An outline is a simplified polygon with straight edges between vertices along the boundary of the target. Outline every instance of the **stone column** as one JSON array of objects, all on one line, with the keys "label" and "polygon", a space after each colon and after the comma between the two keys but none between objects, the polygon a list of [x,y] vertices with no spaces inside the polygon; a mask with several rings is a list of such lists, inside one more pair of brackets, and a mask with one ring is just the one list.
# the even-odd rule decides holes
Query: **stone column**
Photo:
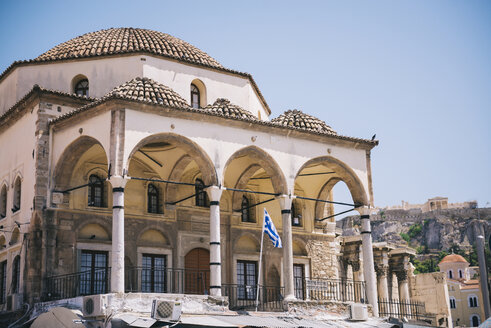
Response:
[{"label": "stone column", "polygon": [[121,176],[112,176],[109,180],[113,188],[113,204],[112,227],[112,232],[111,277],[111,292],[116,293],[123,293],[125,289],[124,282],[125,282],[124,261],[125,254],[124,239],[124,188],[128,180]]},{"label": "stone column", "polygon": [[277,198],[281,201],[280,202],[282,217],[282,228],[283,232],[282,236],[283,258],[283,270],[285,293],[285,300],[288,301],[295,300],[294,284],[293,269],[293,256],[292,237],[291,214],[291,210],[292,198],[287,195],[282,195]]},{"label": "stone column", "polygon": [[398,285],[399,297],[400,301],[409,302],[410,300],[409,290],[408,279],[408,271],[406,270],[401,270],[403,271],[399,271],[396,273],[398,281]]},{"label": "stone column", "polygon": [[382,299],[386,300],[389,299],[388,285],[388,281],[387,277],[388,273],[388,266],[386,265],[379,265],[375,267],[377,275],[378,285],[378,296]]},{"label": "stone column", "polygon": [[220,208],[219,203],[223,189],[217,186],[211,186],[205,189],[210,200],[210,296],[221,296],[221,257],[220,234]]},{"label": "stone column", "polygon": [[365,281],[366,285],[366,292],[368,301],[372,306],[373,315],[378,318],[378,303],[377,294],[376,277],[374,267],[374,263],[372,243],[370,220],[369,212],[369,208],[365,207],[362,211],[361,219],[362,249],[363,261]]}]

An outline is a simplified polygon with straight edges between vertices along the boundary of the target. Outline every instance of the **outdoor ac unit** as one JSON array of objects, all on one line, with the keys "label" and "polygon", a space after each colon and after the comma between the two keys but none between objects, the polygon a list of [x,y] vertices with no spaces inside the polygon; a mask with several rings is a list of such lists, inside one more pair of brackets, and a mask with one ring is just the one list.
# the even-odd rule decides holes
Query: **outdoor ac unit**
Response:
[{"label": "outdoor ac unit", "polygon": [[15,311],[21,308],[23,303],[23,294],[17,293],[15,294],[9,295],[7,298],[7,310],[11,311]]},{"label": "outdoor ac unit", "polygon": [[106,312],[107,305],[107,296],[103,295],[93,295],[91,296],[85,296],[83,299],[83,315],[86,317],[96,317],[105,316]]},{"label": "outdoor ac unit", "polygon": [[368,319],[368,312],[367,305],[358,303],[352,303],[354,304],[350,304],[350,315],[349,319],[355,321],[364,321]]},{"label": "outdoor ac unit", "polygon": [[153,300],[152,306],[151,317],[154,319],[170,321],[177,321],[180,319],[182,308],[181,302],[167,301]]}]

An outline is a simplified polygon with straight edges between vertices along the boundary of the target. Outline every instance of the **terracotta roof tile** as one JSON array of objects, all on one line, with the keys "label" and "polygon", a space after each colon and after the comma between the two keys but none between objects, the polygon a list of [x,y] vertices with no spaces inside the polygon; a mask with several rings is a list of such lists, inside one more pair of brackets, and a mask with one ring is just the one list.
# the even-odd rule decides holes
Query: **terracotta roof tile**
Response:
[{"label": "terracotta roof tile", "polygon": [[271,120],[271,122],[288,127],[297,128],[302,130],[306,130],[320,133],[331,134],[337,134],[334,130],[323,121],[313,116],[306,114],[299,110],[293,109],[295,110],[288,110],[279,116]]},{"label": "terracotta roof tile", "polygon": [[223,66],[210,56],[201,50],[182,40],[165,33],[145,29],[133,28],[112,28],[88,33],[87,33],[60,44],[37,57],[34,61],[45,61],[76,58],[80,58],[118,54],[140,52],[145,52],[162,56],[166,56],[180,60],[198,64],[206,65],[211,67],[222,68]]},{"label": "terracotta roof tile", "polygon": [[104,97],[115,97],[123,99],[134,100],[142,102],[146,102],[177,108],[190,108],[186,101],[180,95],[170,88],[151,79],[143,77],[143,78],[138,77],[119,86],[114,89]]},{"label": "terracotta roof tile", "polygon": [[227,99],[223,98],[219,98],[211,105],[209,105],[204,108],[205,111],[210,111],[227,117],[238,118],[244,118],[254,120],[257,118],[248,111],[244,109],[239,106],[233,104]]}]

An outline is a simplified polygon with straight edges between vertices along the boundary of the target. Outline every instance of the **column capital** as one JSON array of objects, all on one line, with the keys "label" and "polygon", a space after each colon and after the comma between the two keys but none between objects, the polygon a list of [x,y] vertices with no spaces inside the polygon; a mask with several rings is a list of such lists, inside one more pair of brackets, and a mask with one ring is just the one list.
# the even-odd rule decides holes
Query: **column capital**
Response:
[{"label": "column capital", "polygon": [[223,190],[222,188],[218,186],[213,185],[204,189],[207,193],[210,200],[210,201],[215,202],[219,202],[222,194]]},{"label": "column capital", "polygon": [[289,195],[287,195],[283,194],[276,197],[280,202],[280,206],[282,210],[286,209],[290,210],[291,208],[293,198]]},{"label": "column capital", "polygon": [[364,206],[358,209],[358,210],[360,214],[362,217],[363,219],[363,216],[369,216],[371,211],[370,210],[369,206]]},{"label": "column capital", "polygon": [[384,264],[380,265],[375,265],[375,269],[377,276],[382,277],[386,277],[388,273],[389,267],[388,265],[383,265]]},{"label": "column capital", "polygon": [[129,180],[129,178],[122,176],[116,175],[112,175],[108,180],[111,184],[113,188],[124,188],[126,184]]},{"label": "column capital", "polygon": [[396,276],[397,276],[398,282],[403,282],[408,280],[408,270],[400,270],[395,272]]}]

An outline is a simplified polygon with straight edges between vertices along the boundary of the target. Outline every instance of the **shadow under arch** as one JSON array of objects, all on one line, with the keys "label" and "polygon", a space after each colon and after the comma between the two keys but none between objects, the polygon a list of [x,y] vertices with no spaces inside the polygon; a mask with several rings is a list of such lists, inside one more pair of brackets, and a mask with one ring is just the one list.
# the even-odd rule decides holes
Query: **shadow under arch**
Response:
[{"label": "shadow under arch", "polygon": [[138,142],[128,156],[125,166],[125,170],[128,171],[131,159],[140,148],[153,143],[163,142],[183,148],[186,152],[196,163],[201,171],[204,182],[207,185],[218,185],[219,183],[216,171],[212,161],[206,152],[196,143],[184,136],[172,133],[161,133],[148,136]]},{"label": "shadow under arch", "polygon": [[296,175],[295,179],[297,179],[299,175],[305,168],[310,167],[316,165],[323,165],[332,169],[336,172],[335,178],[340,179],[335,183],[342,181],[346,184],[349,190],[353,200],[354,204],[363,205],[369,205],[368,197],[364,189],[363,184],[356,174],[348,165],[341,161],[333,157],[329,156],[322,156],[311,159],[307,161],[301,166]]},{"label": "shadow under arch", "polygon": [[53,176],[55,189],[62,189],[70,187],[70,181],[73,171],[73,169],[81,156],[83,154],[95,145],[99,145],[104,153],[106,164],[109,163],[106,151],[101,143],[95,138],[88,136],[80,136],[72,142],[64,149],[62,154],[56,164]]},{"label": "shadow under arch", "polygon": [[[232,154],[225,164],[223,172],[222,181],[225,181],[225,175],[230,165],[234,160],[244,156],[249,156],[255,164],[258,164],[257,169],[262,168],[271,179],[271,182],[275,193],[282,194],[288,194],[288,186],[283,172],[277,162],[267,152],[256,146],[248,146],[238,150],[233,154]],[[247,169],[250,169],[250,165]]]}]

